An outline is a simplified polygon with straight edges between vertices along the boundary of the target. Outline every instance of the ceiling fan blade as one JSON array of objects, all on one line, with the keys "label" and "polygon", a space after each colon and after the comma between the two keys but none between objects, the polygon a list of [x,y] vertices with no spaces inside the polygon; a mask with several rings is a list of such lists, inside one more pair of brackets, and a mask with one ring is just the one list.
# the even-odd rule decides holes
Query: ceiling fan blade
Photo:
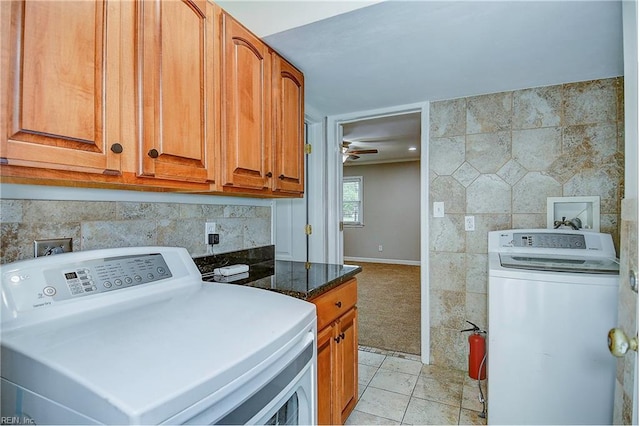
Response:
[{"label": "ceiling fan blade", "polygon": [[346,152],[349,154],[377,154],[379,150],[375,149],[364,149],[362,150],[354,150]]}]

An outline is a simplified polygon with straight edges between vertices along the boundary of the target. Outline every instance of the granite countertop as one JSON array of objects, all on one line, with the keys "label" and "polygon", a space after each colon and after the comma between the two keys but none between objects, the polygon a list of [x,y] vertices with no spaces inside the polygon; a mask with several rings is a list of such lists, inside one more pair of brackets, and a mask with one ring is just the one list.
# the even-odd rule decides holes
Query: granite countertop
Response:
[{"label": "granite countertop", "polygon": [[[304,300],[309,300],[352,278],[362,270],[360,266],[274,260],[275,246],[268,246],[224,254],[194,258],[195,263],[203,274],[203,281],[224,282],[261,288],[286,294]],[[213,269],[230,264],[249,264],[249,272],[228,277],[214,276]]]}]

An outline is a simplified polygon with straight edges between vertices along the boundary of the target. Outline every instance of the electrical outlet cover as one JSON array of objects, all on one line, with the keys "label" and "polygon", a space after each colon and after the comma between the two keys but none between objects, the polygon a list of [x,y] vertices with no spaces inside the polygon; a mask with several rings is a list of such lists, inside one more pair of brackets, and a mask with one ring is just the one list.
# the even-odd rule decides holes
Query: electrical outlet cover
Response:
[{"label": "electrical outlet cover", "polygon": [[215,234],[216,232],[216,223],[214,222],[206,222],[205,225],[205,231],[204,240],[205,244],[209,244],[208,234]]},{"label": "electrical outlet cover", "polygon": [[69,252],[72,252],[72,238],[59,238],[57,239],[35,240],[34,243],[34,256],[36,257],[45,256]]},{"label": "electrical outlet cover", "polygon": [[465,231],[474,231],[475,229],[475,217],[473,216],[465,216],[464,221],[465,227]]}]

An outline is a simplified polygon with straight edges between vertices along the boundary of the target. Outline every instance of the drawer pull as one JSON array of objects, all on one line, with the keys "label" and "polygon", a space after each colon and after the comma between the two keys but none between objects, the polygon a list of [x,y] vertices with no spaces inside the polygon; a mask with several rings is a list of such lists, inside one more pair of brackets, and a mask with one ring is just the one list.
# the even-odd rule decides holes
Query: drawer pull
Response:
[{"label": "drawer pull", "polygon": [[339,301],[334,304],[339,308],[341,308],[342,304],[341,301]]},{"label": "drawer pull", "polygon": [[273,176],[272,172],[267,172],[266,175],[266,177],[271,178]]},{"label": "drawer pull", "polygon": [[340,337],[343,341],[345,338],[345,334],[344,332],[340,334]]},{"label": "drawer pull", "polygon": [[111,147],[111,151],[118,154],[123,152],[123,147],[122,145],[118,143],[114,143]]},{"label": "drawer pull", "polygon": [[335,342],[338,343],[340,342],[341,338],[340,334],[339,336],[334,338]]},{"label": "drawer pull", "polygon": [[148,156],[155,159],[156,158],[158,158],[159,154],[159,153],[156,149],[152,149],[148,151]]}]

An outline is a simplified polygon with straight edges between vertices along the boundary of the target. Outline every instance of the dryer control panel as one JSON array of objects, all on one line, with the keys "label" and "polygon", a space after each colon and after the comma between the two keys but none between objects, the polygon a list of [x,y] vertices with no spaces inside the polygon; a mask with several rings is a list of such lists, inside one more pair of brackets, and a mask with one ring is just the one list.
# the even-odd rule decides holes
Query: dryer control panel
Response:
[{"label": "dryer control panel", "polygon": [[155,254],[135,255],[88,261],[72,268],[66,267],[55,269],[45,270],[44,274],[47,285],[43,290],[44,294],[58,300],[86,295],[92,293],[105,292],[152,282],[172,277],[171,273],[161,254]]},{"label": "dryer control panel", "polygon": [[50,265],[37,271],[26,269],[7,274],[4,279],[8,281],[6,290],[11,289],[14,302],[19,308],[29,306],[33,308],[43,307],[63,300],[103,293],[171,278],[172,274],[161,253],[151,253],[84,260],[80,262],[64,263],[57,265]]},{"label": "dryer control panel", "polygon": [[74,252],[26,260],[4,265],[1,273],[2,283],[1,313],[3,321],[13,321],[22,318],[27,321],[31,312],[48,311],[39,320],[53,314],[52,309],[56,308],[56,314],[65,315],[81,310],[93,310],[103,307],[121,303],[131,303],[135,300],[166,292],[173,291],[184,285],[201,285],[201,274],[186,249],[177,247],[130,247],[115,249],[106,249]]}]

